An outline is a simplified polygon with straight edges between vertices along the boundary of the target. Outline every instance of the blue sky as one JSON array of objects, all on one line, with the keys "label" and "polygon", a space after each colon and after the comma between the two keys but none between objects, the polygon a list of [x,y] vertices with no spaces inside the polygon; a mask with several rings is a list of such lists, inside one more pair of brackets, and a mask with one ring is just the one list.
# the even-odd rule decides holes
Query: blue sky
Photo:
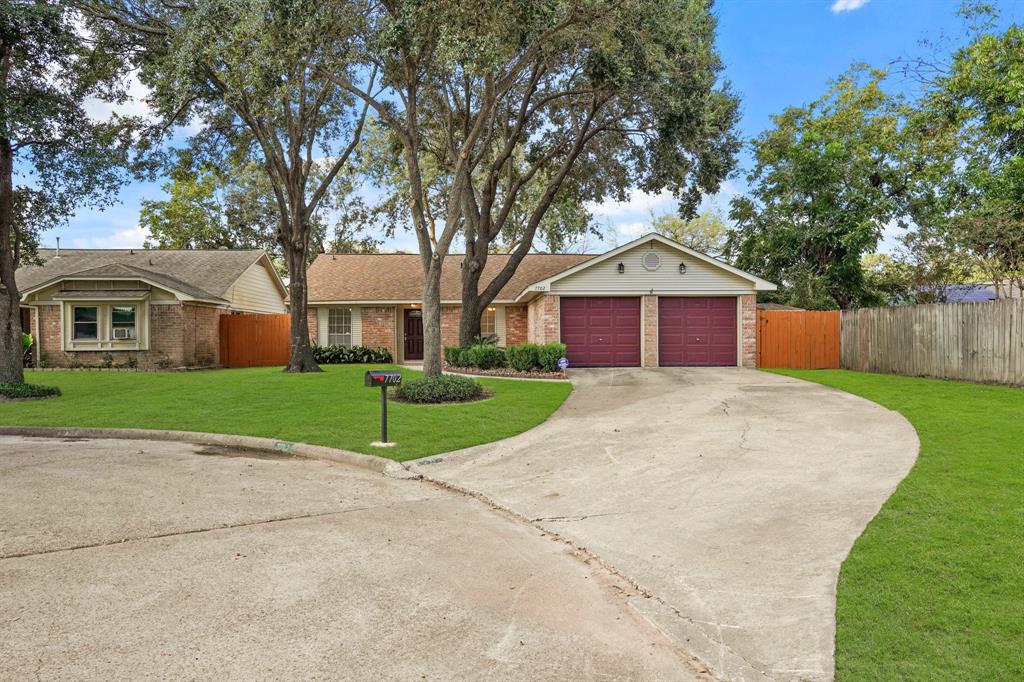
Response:
[{"label": "blue sky", "polygon": [[[719,18],[718,46],[726,66],[726,76],[741,99],[741,135],[748,140],[770,126],[770,116],[788,106],[806,104],[823,94],[829,81],[859,61],[882,67],[899,58],[921,54],[921,38],[939,39],[942,34],[959,36],[963,23],[955,14],[961,0],[718,0],[715,11]],[[81,211],[64,229],[44,236],[44,242],[51,245],[59,234],[63,246],[103,248],[140,246],[146,235],[136,226],[140,200],[162,198],[159,183],[134,183],[123,189],[115,205],[103,211]],[[676,208],[670,195],[649,196],[635,191],[627,202],[606,202],[591,208],[597,220],[608,229],[603,243],[593,239],[584,246],[590,251],[600,250],[613,243],[627,241],[647,231],[651,213],[671,213]],[[727,211],[729,199],[744,190],[743,176],[750,156],[742,154],[740,173],[725,182],[719,195],[706,198],[706,205]],[[1024,2],[1002,2],[1000,24],[1020,23],[1024,14]],[[401,234],[385,246],[415,251],[413,234]]]}]

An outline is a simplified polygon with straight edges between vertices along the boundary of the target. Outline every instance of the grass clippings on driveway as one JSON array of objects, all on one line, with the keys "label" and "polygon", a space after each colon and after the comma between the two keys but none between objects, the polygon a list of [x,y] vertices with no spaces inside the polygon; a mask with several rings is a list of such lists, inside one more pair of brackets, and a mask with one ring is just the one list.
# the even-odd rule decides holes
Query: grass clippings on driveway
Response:
[{"label": "grass clippings on driveway", "polygon": [[776,371],[781,374],[824,384],[858,395],[901,413],[917,429],[921,442],[921,452],[915,466],[855,544],[842,567],[838,583],[836,659],[837,680],[1024,680],[1024,389],[919,378],[841,371]]},{"label": "grass clippings on driveway", "polygon": [[[567,397],[572,387],[567,383],[481,379],[481,383],[494,392],[492,399],[465,404],[432,406],[391,403],[389,407],[389,439],[398,444],[386,450],[369,446],[379,438],[379,389],[365,388],[362,379],[368,365],[324,366],[324,373],[286,374],[279,367],[163,373],[105,372],[27,372],[27,381],[45,378],[45,382],[60,388],[62,396],[45,401],[6,403],[0,406],[0,425],[162,429],[248,435],[321,445],[383,456],[402,461],[450,451],[511,437],[544,421]],[[404,378],[420,374],[402,368]],[[391,366],[372,365],[379,369],[397,369]]]}]

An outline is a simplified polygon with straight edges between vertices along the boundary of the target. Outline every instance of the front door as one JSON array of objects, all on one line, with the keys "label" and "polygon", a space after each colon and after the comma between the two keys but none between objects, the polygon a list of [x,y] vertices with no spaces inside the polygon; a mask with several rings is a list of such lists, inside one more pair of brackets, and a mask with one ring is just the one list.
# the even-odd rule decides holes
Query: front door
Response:
[{"label": "front door", "polygon": [[404,360],[423,360],[423,336],[422,311],[418,309],[404,309]]}]

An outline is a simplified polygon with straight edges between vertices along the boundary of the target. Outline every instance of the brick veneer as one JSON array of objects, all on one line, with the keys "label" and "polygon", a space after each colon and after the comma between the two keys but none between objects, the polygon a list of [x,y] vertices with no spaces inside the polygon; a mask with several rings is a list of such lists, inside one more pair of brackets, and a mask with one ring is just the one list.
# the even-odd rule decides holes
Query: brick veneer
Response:
[{"label": "brick veneer", "polygon": [[441,309],[441,339],[442,347],[459,345],[459,328],[461,317],[461,306],[449,305],[443,305]]},{"label": "brick veneer", "polygon": [[505,346],[511,346],[521,344],[527,342],[528,338],[528,310],[526,305],[505,306]]},{"label": "brick veneer", "polygon": [[742,349],[741,354],[743,367],[755,368],[757,356],[756,351],[756,294],[739,296]]},{"label": "brick veneer", "polygon": [[61,305],[38,306],[39,354],[45,367],[100,366],[104,364],[104,356],[109,354],[114,365],[125,365],[133,359],[139,369],[161,369],[181,367],[203,367],[219,365],[219,317],[228,312],[221,308],[188,304],[149,304],[149,349],[140,351],[61,351]]},{"label": "brick veneer", "polygon": [[375,349],[381,347],[387,348],[392,354],[396,361],[399,359],[395,345],[395,306],[386,306],[384,307],[363,307],[362,312],[362,344],[367,347]]},{"label": "brick veneer", "polygon": [[548,294],[530,302],[528,309],[529,321],[529,331],[530,341],[534,343],[551,343],[560,341],[560,296]]},{"label": "brick veneer", "polygon": [[659,314],[658,295],[644,295],[642,299],[643,351],[641,362],[641,367],[659,367],[659,358],[658,315]]},{"label": "brick veneer", "polygon": [[310,341],[315,344],[318,343],[318,309],[314,307],[308,307],[307,312],[307,322]]}]

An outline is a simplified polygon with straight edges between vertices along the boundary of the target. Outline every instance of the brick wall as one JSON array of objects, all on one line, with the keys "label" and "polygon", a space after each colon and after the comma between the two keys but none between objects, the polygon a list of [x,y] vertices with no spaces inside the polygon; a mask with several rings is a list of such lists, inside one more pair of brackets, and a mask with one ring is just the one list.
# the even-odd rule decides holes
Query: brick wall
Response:
[{"label": "brick wall", "polygon": [[505,346],[511,346],[521,344],[528,341],[528,311],[527,306],[518,305],[520,306],[505,306]]},{"label": "brick wall", "polygon": [[459,345],[459,328],[461,317],[461,306],[453,305],[443,305],[441,309],[441,337],[442,347]]},{"label": "brick wall", "polygon": [[529,304],[528,311],[528,335],[532,343],[551,343],[560,341],[560,296],[548,294],[536,299]]},{"label": "brick wall", "polygon": [[741,363],[743,367],[756,368],[756,295],[750,294],[739,296],[742,347],[741,354]]},{"label": "brick wall", "polygon": [[228,312],[223,309],[205,306],[170,304],[150,304],[149,309],[149,349],[140,351],[61,351],[61,306],[39,306],[39,352],[45,367],[88,367],[104,365],[104,356],[109,354],[114,365],[126,366],[133,359],[139,369],[162,369],[213,366],[219,364],[219,317]]},{"label": "brick wall", "polygon": [[398,354],[395,345],[395,309],[392,305],[387,307],[366,307],[362,309],[362,342],[364,346],[375,349],[381,347],[388,348],[397,362]]},{"label": "brick wall", "polygon": [[642,299],[643,341],[643,354],[641,360],[641,367],[659,367],[658,306],[658,297],[654,295],[644,295]]},{"label": "brick wall", "polygon": [[310,341],[315,344],[318,343],[318,309],[314,307],[307,307],[307,322]]}]

